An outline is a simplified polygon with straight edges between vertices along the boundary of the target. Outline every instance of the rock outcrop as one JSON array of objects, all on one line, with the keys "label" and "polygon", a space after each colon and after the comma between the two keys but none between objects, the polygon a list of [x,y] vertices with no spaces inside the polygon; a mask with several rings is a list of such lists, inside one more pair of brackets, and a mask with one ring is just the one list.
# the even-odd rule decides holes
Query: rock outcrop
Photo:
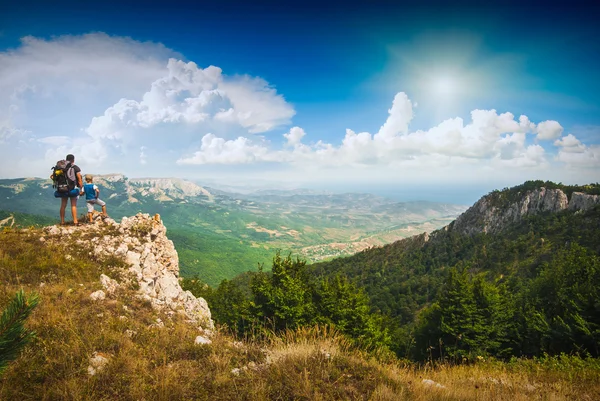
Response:
[{"label": "rock outcrop", "polygon": [[600,203],[600,195],[592,195],[579,192],[574,192],[571,196],[571,200],[569,201],[568,208],[570,210],[586,210],[591,208]]},{"label": "rock outcrop", "polygon": [[[91,252],[98,257],[115,256],[124,261],[127,267],[123,275],[126,281],[133,281],[140,297],[151,303],[154,308],[171,313],[182,313],[189,322],[210,333],[214,328],[209,308],[204,298],[196,298],[191,292],[183,290],[179,283],[179,266],[178,256],[172,241],[167,238],[166,229],[158,215],[152,216],[140,213],[132,217],[124,217],[120,224],[110,219],[101,220],[80,226],[52,226],[44,228],[48,240],[77,232],[93,237]],[[100,301],[106,296],[115,296],[121,285],[131,283],[119,282],[105,274],[99,277],[105,291],[92,293],[92,298]],[[90,246],[90,240],[77,239],[81,246]]]},{"label": "rock outcrop", "polygon": [[600,196],[574,192],[569,200],[566,194],[561,189],[549,189],[542,187],[526,192],[513,201],[501,199],[503,193],[493,193],[483,197],[451,224],[450,229],[463,234],[471,235],[481,233],[497,233],[503,230],[507,225],[521,221],[524,217],[549,212],[559,212],[565,210],[586,210],[600,203]]}]

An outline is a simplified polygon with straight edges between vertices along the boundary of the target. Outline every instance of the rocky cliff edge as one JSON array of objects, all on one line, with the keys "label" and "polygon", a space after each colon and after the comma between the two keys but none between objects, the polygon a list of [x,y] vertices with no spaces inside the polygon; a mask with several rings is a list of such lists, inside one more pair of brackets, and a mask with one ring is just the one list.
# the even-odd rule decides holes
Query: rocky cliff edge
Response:
[{"label": "rocky cliff edge", "polygon": [[123,262],[126,267],[120,277],[109,277],[103,274],[99,278],[104,288],[91,294],[91,298],[100,301],[107,297],[117,298],[120,286],[135,287],[139,297],[151,303],[154,308],[165,312],[169,315],[176,313],[183,314],[190,323],[195,325],[205,334],[210,335],[214,328],[209,308],[204,298],[197,298],[189,291],[184,291],[179,284],[179,265],[178,256],[172,241],[167,238],[166,229],[159,217],[140,213],[132,217],[124,217],[120,224],[111,219],[102,219],[97,214],[94,222],[78,226],[45,226],[42,241],[57,241],[66,237],[71,237],[76,244],[89,249],[97,257],[104,258],[112,256]]},{"label": "rocky cliff edge", "polygon": [[549,189],[542,187],[517,195],[515,200],[503,199],[503,192],[492,193],[483,197],[470,208],[456,219],[450,226],[451,230],[464,234],[471,235],[481,233],[497,233],[503,230],[507,225],[520,222],[524,217],[549,212],[554,213],[566,210],[586,210],[600,204],[600,196],[576,192],[572,192],[570,200],[566,193],[559,189]]}]

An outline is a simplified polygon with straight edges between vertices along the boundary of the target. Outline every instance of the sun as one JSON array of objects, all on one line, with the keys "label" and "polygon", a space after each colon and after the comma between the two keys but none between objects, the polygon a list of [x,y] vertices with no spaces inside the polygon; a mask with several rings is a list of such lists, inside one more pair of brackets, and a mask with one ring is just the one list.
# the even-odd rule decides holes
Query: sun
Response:
[{"label": "sun", "polygon": [[455,82],[452,78],[443,76],[444,77],[438,77],[432,81],[432,91],[435,95],[445,97],[449,97],[455,94],[457,89]]}]

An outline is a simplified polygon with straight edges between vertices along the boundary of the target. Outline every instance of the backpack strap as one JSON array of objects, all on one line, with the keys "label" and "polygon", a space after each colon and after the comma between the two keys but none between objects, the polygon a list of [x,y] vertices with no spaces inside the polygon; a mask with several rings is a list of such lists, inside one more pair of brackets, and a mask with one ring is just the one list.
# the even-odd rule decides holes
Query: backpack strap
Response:
[{"label": "backpack strap", "polygon": [[65,169],[65,174],[69,184],[69,190],[75,189],[74,188],[78,186],[76,172],[75,174],[73,167],[75,166],[70,162],[69,161]]}]

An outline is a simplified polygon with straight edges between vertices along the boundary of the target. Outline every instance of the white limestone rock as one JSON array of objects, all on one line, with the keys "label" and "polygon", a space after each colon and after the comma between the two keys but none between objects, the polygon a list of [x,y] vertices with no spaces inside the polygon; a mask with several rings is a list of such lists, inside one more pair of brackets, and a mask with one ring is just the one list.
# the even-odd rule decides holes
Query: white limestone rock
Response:
[{"label": "white limestone rock", "polygon": [[[105,220],[92,224],[79,227],[65,226],[52,226],[45,229],[48,238],[55,236],[59,238],[76,230],[92,233],[100,228],[108,225],[116,229],[95,238],[90,256],[102,257],[115,256],[122,258],[127,266],[126,280],[133,280],[134,284],[138,284],[138,296],[147,301],[156,309],[161,311],[182,313],[187,320],[210,333],[214,328],[209,308],[204,299],[195,297],[189,292],[183,291],[179,283],[179,263],[178,256],[172,241],[167,238],[167,231],[158,214],[152,217],[148,214],[138,213],[137,215],[123,218],[120,224]],[[97,291],[91,295],[92,300],[104,300],[107,294],[113,297],[120,286],[118,282],[103,274],[100,279],[104,290]],[[86,241],[82,246],[90,242]]]},{"label": "white limestone rock", "polygon": [[569,203],[566,194],[562,191],[558,189],[547,189],[543,187],[526,192],[513,203],[507,204],[500,200],[500,206],[495,205],[499,202],[495,201],[497,194],[491,194],[483,197],[464,213],[457,218],[452,225],[452,229],[464,234],[471,235],[481,233],[496,233],[501,231],[509,224],[521,221],[525,216],[534,215],[545,212],[557,212],[566,209]]},{"label": "white limestone rock", "polygon": [[102,285],[106,291],[108,295],[113,295],[117,290],[120,286],[117,282],[116,280],[112,279],[104,274],[101,274],[100,279],[100,281]]},{"label": "white limestone rock", "polygon": [[422,383],[428,387],[434,388],[438,388],[442,389],[446,388],[445,386],[430,379],[423,379]]},{"label": "white limestone rock", "polygon": [[115,251],[115,255],[120,256],[125,256],[128,252],[128,246],[127,244],[123,242]]},{"label": "white limestone rock", "polygon": [[94,301],[101,301],[105,299],[106,297],[106,295],[104,291],[103,290],[100,290],[96,291],[91,294],[90,293],[90,298]]},{"label": "white limestone rock", "polygon": [[208,338],[199,335],[199,336],[196,337],[194,343],[197,345],[208,345],[212,343],[212,341]]},{"label": "white limestone rock", "polygon": [[87,370],[89,375],[93,376],[104,369],[109,362],[108,355],[98,352],[94,352],[92,356],[89,360],[89,365]]},{"label": "white limestone rock", "polygon": [[569,210],[587,210],[599,204],[600,204],[600,195],[592,195],[579,192],[573,192],[568,207]]}]

